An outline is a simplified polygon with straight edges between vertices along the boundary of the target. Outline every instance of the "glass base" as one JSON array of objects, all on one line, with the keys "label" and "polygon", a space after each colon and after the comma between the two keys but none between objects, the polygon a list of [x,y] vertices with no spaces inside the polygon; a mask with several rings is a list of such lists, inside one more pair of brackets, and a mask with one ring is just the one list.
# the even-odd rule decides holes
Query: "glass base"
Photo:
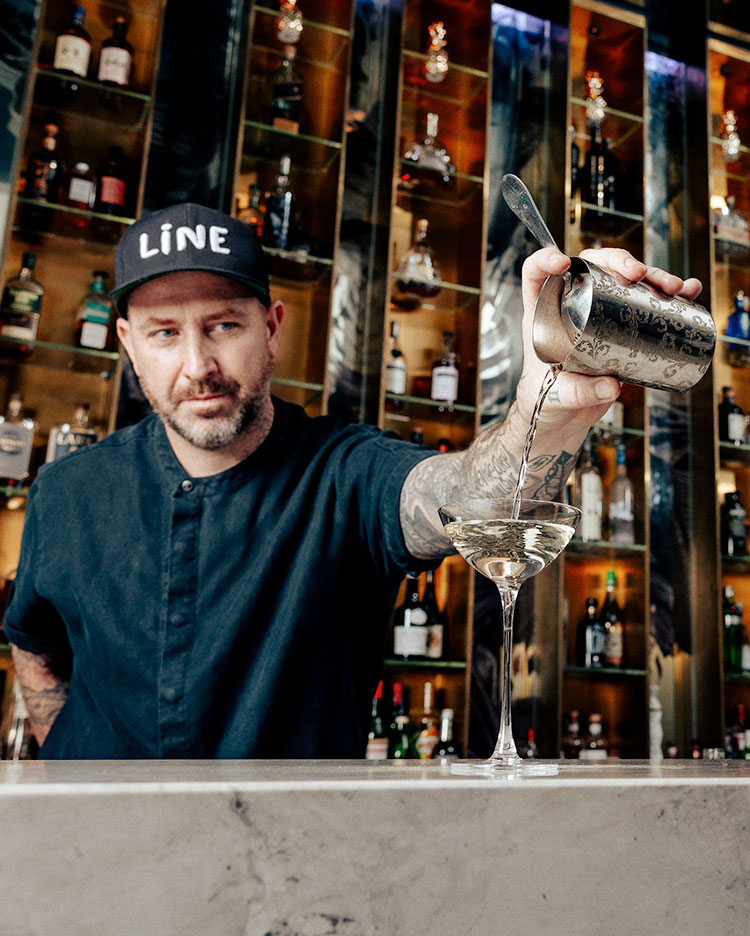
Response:
[{"label": "glass base", "polygon": [[554,776],[559,773],[559,765],[555,763],[548,763],[531,760],[525,761],[518,757],[513,763],[504,762],[498,759],[491,759],[484,761],[457,761],[452,763],[450,767],[450,774],[465,776],[480,776],[492,778],[512,780],[527,777]]}]

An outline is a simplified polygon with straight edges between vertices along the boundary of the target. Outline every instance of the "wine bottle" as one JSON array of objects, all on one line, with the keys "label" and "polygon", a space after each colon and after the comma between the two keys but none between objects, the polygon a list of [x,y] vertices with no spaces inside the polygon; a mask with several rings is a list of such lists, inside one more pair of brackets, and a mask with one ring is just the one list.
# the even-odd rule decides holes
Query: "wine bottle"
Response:
[{"label": "wine bottle", "polygon": [[[450,411],[458,396],[459,373],[456,364],[456,355],[453,349],[453,333],[446,330],[443,334],[443,355],[435,361],[432,368],[430,396],[432,400],[445,404]],[[447,408],[440,405],[439,410]]]},{"label": "wine bottle", "polygon": [[69,25],[60,32],[56,38],[53,62],[53,69],[71,73],[83,78],[87,76],[91,53],[91,42],[89,34],[83,26],[86,13],[85,7],[78,5],[74,5],[71,10],[71,19]]},{"label": "wine bottle", "polygon": [[388,758],[388,737],[381,711],[383,698],[383,681],[380,679],[372,700],[371,719],[371,725],[368,737],[365,756],[366,760],[383,760]]},{"label": "wine bottle", "polygon": [[418,756],[413,744],[413,733],[410,729],[409,719],[404,687],[401,682],[393,682],[393,716],[389,728],[388,755],[390,759],[412,759]]},{"label": "wine bottle", "polygon": [[422,598],[422,604],[427,615],[427,623],[428,633],[426,654],[427,658],[436,660],[442,658],[443,654],[446,617],[439,607],[437,601],[434,584],[434,574],[433,570],[428,570],[425,575],[426,581],[424,592]]},{"label": "wine bottle", "polygon": [[442,762],[454,760],[458,758],[458,753],[454,741],[454,712],[452,708],[442,708],[440,716],[439,739],[432,751],[431,759],[436,759]]},{"label": "wine bottle", "polygon": [[[406,391],[406,385],[407,367],[405,357],[399,345],[400,324],[398,320],[392,320],[390,331],[391,343],[386,361],[385,378],[385,391],[392,394],[403,395]],[[400,405],[401,401],[386,399],[386,407],[393,409]]]},{"label": "wine bottle", "polygon": [[105,350],[109,344],[110,334],[110,324],[114,317],[114,306],[106,293],[106,281],[109,274],[105,271],[98,270],[93,272],[93,279],[89,291],[82,299],[78,309],[75,340],[76,346],[98,350]]},{"label": "wine bottle", "polygon": [[127,185],[124,163],[124,152],[121,146],[113,145],[108,148],[107,160],[98,178],[97,191],[95,210],[100,213],[119,216],[126,216]]},{"label": "wine bottle", "polygon": [[722,389],[722,399],[718,408],[718,429],[720,441],[733,443],[739,445],[744,442],[746,429],[745,416],[741,408],[737,404],[735,390],[731,387],[725,385]]},{"label": "wine bottle", "polygon": [[27,252],[22,255],[22,265],[19,274],[6,283],[0,303],[0,338],[21,339],[22,344],[14,344],[4,353],[25,355],[32,351],[32,345],[24,342],[34,343],[38,331],[44,287],[34,277],[36,258],[35,253]]},{"label": "wine bottle", "polygon": [[577,537],[585,541],[602,540],[602,521],[604,500],[602,480],[596,458],[596,451],[592,438],[589,434],[584,443],[581,460],[576,472],[576,483],[575,496],[576,506],[583,512],[576,532]]},{"label": "wine bottle", "polygon": [[263,241],[267,246],[282,250],[289,250],[292,244],[292,240],[295,206],[295,201],[290,185],[291,157],[285,153],[280,160],[279,173],[277,177],[275,191],[267,196],[266,203],[266,219],[263,230]]},{"label": "wine bottle", "polygon": [[295,66],[296,52],[296,45],[285,45],[282,63],[276,71],[273,82],[271,106],[271,122],[273,127],[293,133],[299,133],[303,86],[303,79],[301,74]]},{"label": "wine bottle", "polygon": [[578,710],[572,710],[568,713],[567,720],[567,724],[562,737],[562,756],[566,759],[579,759],[583,740],[580,735],[579,713]]},{"label": "wine bottle", "polygon": [[730,557],[747,555],[746,516],[746,511],[741,501],[739,493],[736,491],[726,492],[720,513],[721,549],[723,554]]},{"label": "wine bottle", "polygon": [[605,643],[606,632],[597,612],[597,599],[589,596],[586,600],[586,608],[585,613],[578,625],[576,640],[576,661],[577,665],[589,668],[600,668],[604,665]]},{"label": "wine bottle", "polygon": [[394,611],[394,656],[407,660],[425,657],[427,649],[428,628],[427,623],[427,615],[420,601],[417,576],[407,575],[406,580],[406,596],[404,602]]},{"label": "wine bottle", "polygon": [[609,541],[624,544],[634,544],[635,540],[634,500],[633,485],[627,474],[625,443],[619,441],[616,447],[616,472],[610,486],[608,520],[609,518]]},{"label": "wine bottle", "polygon": [[620,667],[623,661],[624,635],[621,611],[615,597],[616,575],[614,571],[609,570],[606,577],[606,594],[600,613],[600,617],[605,629],[604,654],[604,662],[607,667]]},{"label": "wine bottle", "polygon": [[254,183],[249,187],[248,198],[248,203],[247,207],[239,209],[237,213],[237,218],[244,223],[253,229],[257,238],[262,240],[265,216],[265,207],[261,205],[261,191],[258,183]]},{"label": "wine bottle", "polygon": [[112,35],[103,41],[100,53],[97,79],[102,82],[126,88],[130,83],[134,51],[132,45],[127,41],[126,36],[128,28],[128,23],[124,16],[116,16]]},{"label": "wine bottle", "polygon": [[[77,163],[69,174],[62,199],[62,204],[84,211],[90,211],[94,208],[96,196],[96,178],[91,171],[88,163],[82,161]],[[82,228],[87,224],[87,218],[76,215],[71,215],[69,221],[72,225]]]},{"label": "wine bottle", "polygon": [[82,401],[75,404],[73,415],[71,421],[53,426],[49,435],[45,461],[50,462],[55,461],[69,454],[91,445],[98,441],[99,434],[89,423],[89,402]]},{"label": "wine bottle", "polygon": [[423,706],[420,718],[415,731],[415,745],[418,755],[422,760],[431,758],[433,751],[439,740],[438,715],[433,706],[433,685],[429,680],[424,683],[423,698]]}]

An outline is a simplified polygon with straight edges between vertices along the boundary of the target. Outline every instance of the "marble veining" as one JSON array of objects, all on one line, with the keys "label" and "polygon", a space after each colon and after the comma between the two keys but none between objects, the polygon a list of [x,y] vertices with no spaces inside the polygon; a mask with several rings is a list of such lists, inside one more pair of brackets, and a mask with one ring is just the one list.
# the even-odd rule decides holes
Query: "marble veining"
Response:
[{"label": "marble veining", "polygon": [[5,936],[138,936],[173,934],[204,936],[434,936],[520,934],[526,936],[668,934],[704,936],[711,932],[745,936],[750,905],[750,764],[611,762],[593,767],[562,763],[558,776],[499,782],[451,776],[438,765],[349,762],[161,762],[0,764],[1,879],[0,932]]}]

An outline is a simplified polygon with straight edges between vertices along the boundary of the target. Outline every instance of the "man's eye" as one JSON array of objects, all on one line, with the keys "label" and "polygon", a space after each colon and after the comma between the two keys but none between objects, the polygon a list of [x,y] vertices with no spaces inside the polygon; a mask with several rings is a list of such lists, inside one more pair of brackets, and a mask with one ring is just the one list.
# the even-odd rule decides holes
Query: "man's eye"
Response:
[{"label": "man's eye", "polygon": [[159,329],[152,333],[152,337],[163,340],[171,338],[175,335],[175,330],[170,328],[165,328],[163,329]]},{"label": "man's eye", "polygon": [[237,328],[237,323],[232,321],[228,321],[226,322],[221,322],[216,325],[216,329],[221,332],[228,332]]}]

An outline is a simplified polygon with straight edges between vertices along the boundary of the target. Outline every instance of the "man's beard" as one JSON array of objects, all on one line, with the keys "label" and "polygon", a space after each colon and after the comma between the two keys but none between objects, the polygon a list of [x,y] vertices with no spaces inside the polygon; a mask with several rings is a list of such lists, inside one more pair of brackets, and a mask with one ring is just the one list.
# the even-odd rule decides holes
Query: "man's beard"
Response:
[{"label": "man's beard", "polygon": [[[165,423],[184,439],[199,448],[206,450],[213,450],[221,448],[244,435],[255,422],[269,398],[271,371],[271,359],[266,357],[263,364],[263,371],[255,386],[249,389],[244,399],[240,394],[241,385],[235,380],[217,375],[203,380],[191,382],[176,398],[171,397],[165,402],[158,401],[152,393],[145,380],[140,381],[144,393],[154,410]],[[220,417],[182,415],[179,411],[179,403],[190,398],[210,395],[216,393],[228,394],[236,399],[237,405],[230,414]]]}]

